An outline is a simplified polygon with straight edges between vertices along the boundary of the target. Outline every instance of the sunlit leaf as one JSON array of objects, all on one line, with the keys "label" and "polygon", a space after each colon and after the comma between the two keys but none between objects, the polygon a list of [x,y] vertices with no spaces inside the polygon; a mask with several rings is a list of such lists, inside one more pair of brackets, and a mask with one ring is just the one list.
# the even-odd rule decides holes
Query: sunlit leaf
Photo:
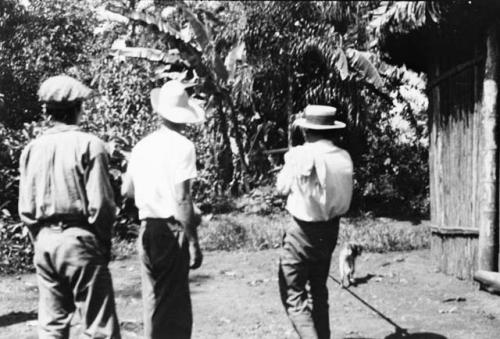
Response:
[{"label": "sunlit leaf", "polygon": [[335,62],[335,66],[339,74],[341,79],[343,80],[347,79],[348,75],[349,75],[347,58],[345,54],[342,49],[338,48],[335,52],[335,57],[336,55]]},{"label": "sunlit leaf", "polygon": [[189,22],[196,38],[197,43],[198,43],[202,50],[208,45],[209,41],[209,34],[205,24],[200,21],[196,16],[184,3],[180,3],[179,6],[182,10],[186,18]]},{"label": "sunlit leaf", "polygon": [[241,42],[231,49],[225,59],[224,64],[228,72],[228,78],[229,80],[233,80],[234,78],[238,62],[245,62],[246,58],[246,54],[245,43]]},{"label": "sunlit leaf", "polygon": [[358,78],[374,86],[375,88],[380,89],[384,86],[381,78],[376,68],[363,53],[355,49],[349,48],[346,52],[347,59],[351,68],[355,70]]}]

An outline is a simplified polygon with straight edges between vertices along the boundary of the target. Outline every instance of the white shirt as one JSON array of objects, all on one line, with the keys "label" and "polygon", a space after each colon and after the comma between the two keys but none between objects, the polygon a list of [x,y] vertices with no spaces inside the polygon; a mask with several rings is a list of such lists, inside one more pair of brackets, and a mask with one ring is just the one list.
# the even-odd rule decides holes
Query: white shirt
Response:
[{"label": "white shirt", "polygon": [[139,218],[142,220],[146,218],[168,218],[175,215],[177,207],[175,196],[175,185],[197,177],[195,148],[193,143],[180,134],[165,127],[161,127],[160,129],[141,140],[132,150],[128,166],[128,183],[124,179],[124,191],[134,195],[136,205],[139,211]]},{"label": "white shirt", "polygon": [[346,213],[349,208],[352,196],[353,184],[353,163],[348,153],[327,140],[320,140],[315,142],[292,148],[285,156],[285,164],[278,177],[277,190],[284,194],[288,194],[287,209],[294,217],[304,221],[326,221]]}]

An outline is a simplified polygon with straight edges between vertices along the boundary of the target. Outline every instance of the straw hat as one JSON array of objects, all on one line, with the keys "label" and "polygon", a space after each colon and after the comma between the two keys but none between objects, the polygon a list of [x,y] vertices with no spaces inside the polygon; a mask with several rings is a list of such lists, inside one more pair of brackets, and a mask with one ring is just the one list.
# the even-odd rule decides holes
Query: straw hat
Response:
[{"label": "straw hat", "polygon": [[161,88],[156,88],[151,91],[150,97],[153,110],[165,119],[175,123],[193,124],[202,123],[205,119],[205,111],[192,98],[191,100],[185,90],[186,87],[180,82],[176,80],[167,81]]},{"label": "straw hat", "polygon": [[337,111],[335,107],[322,105],[308,105],[304,110],[303,117],[298,119],[294,122],[295,125],[306,129],[321,130],[340,129],[346,127],[345,123],[335,120],[336,112]]}]

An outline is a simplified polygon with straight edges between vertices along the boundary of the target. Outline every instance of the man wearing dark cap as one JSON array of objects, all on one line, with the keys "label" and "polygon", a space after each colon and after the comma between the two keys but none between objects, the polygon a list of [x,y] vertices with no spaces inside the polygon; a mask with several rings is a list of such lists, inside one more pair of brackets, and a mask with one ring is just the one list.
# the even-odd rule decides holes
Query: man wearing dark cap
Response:
[{"label": "man wearing dark cap", "polygon": [[94,136],[80,131],[78,125],[82,109],[82,101],[90,95],[91,90],[80,82],[68,76],[60,75],[48,79],[42,83],[38,93],[40,101],[45,104],[47,113],[55,122],[54,127],[27,145],[20,157],[20,180],[19,213],[21,218],[29,227],[34,240],[35,251],[34,259],[39,289],[39,338],[69,338],[70,323],[75,310],[79,310],[82,323],[82,338],[120,338],[119,326],[116,314],[112,283],[108,265],[110,259],[112,226],[116,216],[116,208],[108,174],[108,155],[104,142]]},{"label": "man wearing dark cap", "polygon": [[334,144],[333,140],[338,130],[346,126],[335,119],[336,108],[328,106],[310,105],[305,108],[304,117],[296,121],[295,125],[301,128],[304,134],[305,144],[291,149],[285,156],[285,164],[278,177],[277,187],[280,192],[288,195],[287,209],[294,219],[286,228],[279,268],[279,285],[283,304],[292,323],[300,338],[323,339],[330,338],[327,280],[332,254],[336,245],[339,228],[339,217],[347,211],[351,201],[353,182],[353,164],[348,153]]}]

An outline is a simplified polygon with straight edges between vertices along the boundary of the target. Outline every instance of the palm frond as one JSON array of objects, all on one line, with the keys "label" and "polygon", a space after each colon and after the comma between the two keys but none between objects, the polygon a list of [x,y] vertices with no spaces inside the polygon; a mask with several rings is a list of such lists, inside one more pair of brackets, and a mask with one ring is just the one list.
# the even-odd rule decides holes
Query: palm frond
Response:
[{"label": "palm frond", "polygon": [[106,10],[113,13],[118,14],[133,21],[140,22],[147,25],[151,25],[157,28],[161,32],[171,35],[178,39],[182,39],[181,32],[174,27],[170,24],[162,19],[160,15],[149,13],[140,12],[128,9],[124,7],[118,6],[114,4],[109,4],[106,6]]},{"label": "palm frond", "polygon": [[194,33],[195,38],[197,43],[203,51],[207,45],[210,41],[210,37],[206,25],[200,21],[194,13],[182,2],[178,5],[180,9],[181,8],[184,15],[188,21]]},{"label": "palm frond", "polygon": [[404,1],[391,3],[387,1],[383,1],[379,7],[372,11],[373,18],[370,24],[370,28],[373,34],[384,39],[387,34],[407,34],[422,27],[427,24],[432,23],[438,23],[441,21],[444,4],[436,1]]},{"label": "palm frond", "polygon": [[383,83],[379,73],[376,68],[369,59],[368,55],[365,54],[368,52],[361,52],[355,49],[349,48],[346,52],[347,59],[351,67],[356,71],[356,75],[358,79],[372,85],[377,89],[381,89],[383,87]]}]

